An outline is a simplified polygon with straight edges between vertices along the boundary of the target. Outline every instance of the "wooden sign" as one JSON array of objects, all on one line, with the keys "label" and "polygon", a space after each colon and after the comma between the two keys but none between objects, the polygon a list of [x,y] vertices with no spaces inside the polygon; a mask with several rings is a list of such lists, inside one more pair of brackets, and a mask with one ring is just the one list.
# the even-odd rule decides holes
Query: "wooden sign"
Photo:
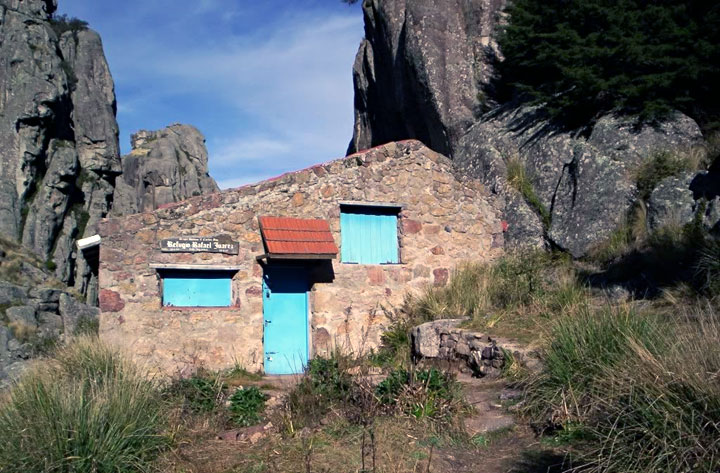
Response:
[{"label": "wooden sign", "polygon": [[239,250],[239,243],[232,240],[230,236],[226,235],[221,235],[212,237],[178,237],[161,240],[160,245],[161,251],[170,253],[183,252],[193,253],[200,252],[234,254],[238,254]]}]

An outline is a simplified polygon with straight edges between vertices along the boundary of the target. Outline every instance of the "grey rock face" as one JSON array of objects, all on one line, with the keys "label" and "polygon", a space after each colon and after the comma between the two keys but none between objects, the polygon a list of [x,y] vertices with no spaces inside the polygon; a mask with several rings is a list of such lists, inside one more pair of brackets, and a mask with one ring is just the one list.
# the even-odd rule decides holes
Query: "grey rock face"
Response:
[{"label": "grey rock face", "polygon": [[189,125],[175,124],[158,131],[148,131],[142,130],[132,136],[132,152],[122,158],[123,172],[121,178],[117,179],[114,197],[113,215],[123,215],[152,210],[162,205],[180,201],[190,197],[219,191],[218,186],[208,173],[208,157],[203,135],[195,128]]},{"label": "grey rock face", "polygon": [[58,39],[48,20],[56,5],[55,1],[19,0],[1,0],[0,5],[0,141],[0,196],[0,236],[12,241],[18,241],[43,259],[54,263],[56,275],[65,283],[87,291],[88,272],[81,256],[74,251],[74,241],[95,232],[96,223],[107,215],[112,201],[113,182],[120,169],[114,88],[99,36],[91,30],[66,32]]},{"label": "grey rock face", "polygon": [[[603,117],[598,121],[599,125],[587,138],[566,133],[552,134],[544,132],[542,123],[528,129],[518,128],[517,124],[523,121],[525,111],[519,110],[499,118],[481,120],[460,139],[455,159],[459,167],[472,174],[485,180],[498,193],[509,194],[506,163],[511,159],[518,160],[525,168],[540,201],[550,214],[551,222],[545,236],[551,244],[570,252],[575,257],[583,256],[596,244],[607,238],[623,221],[635,198],[636,188],[632,178],[633,170],[656,152],[682,150],[703,141],[698,124],[681,114],[658,129],[647,126],[633,132],[631,124],[613,117]],[[530,218],[522,203],[508,199],[505,217],[508,221],[507,244],[512,247],[527,246],[527,242],[542,239],[537,223]]]},{"label": "grey rock face", "polygon": [[28,326],[35,327],[37,326],[36,311],[34,307],[30,306],[18,306],[14,307],[11,307],[6,310],[6,314],[9,321],[12,322],[24,324]]},{"label": "grey rock face", "polygon": [[393,141],[410,138],[419,139],[436,151],[452,157],[455,143],[481,112],[484,100],[484,89],[492,75],[491,62],[498,54],[495,38],[499,15],[505,4],[503,0],[372,0],[364,2],[365,38],[361,44],[353,68],[355,95],[355,126],[348,153]]},{"label": "grey rock face", "polygon": [[[13,377],[21,373],[27,365],[29,359],[37,355],[38,348],[46,341],[68,340],[74,335],[79,321],[97,321],[99,309],[80,302],[64,291],[48,287],[35,287],[29,290],[0,281],[0,304],[9,305],[0,316],[0,390]],[[18,327],[25,331],[22,339],[17,339],[15,331]]]},{"label": "grey rock face", "polygon": [[59,313],[62,319],[64,333],[69,336],[75,333],[79,321],[84,319],[89,320],[97,320],[100,313],[100,309],[96,307],[92,307],[79,302],[67,294],[64,293],[60,295],[59,304]]},{"label": "grey rock face", "polygon": [[648,219],[648,225],[651,231],[654,231],[668,225],[677,225],[681,226],[691,222],[694,216],[695,201],[693,197],[693,193],[689,187],[695,175],[694,173],[685,173],[680,176],[667,178],[660,182],[652,192],[648,202],[648,207],[647,211]]}]

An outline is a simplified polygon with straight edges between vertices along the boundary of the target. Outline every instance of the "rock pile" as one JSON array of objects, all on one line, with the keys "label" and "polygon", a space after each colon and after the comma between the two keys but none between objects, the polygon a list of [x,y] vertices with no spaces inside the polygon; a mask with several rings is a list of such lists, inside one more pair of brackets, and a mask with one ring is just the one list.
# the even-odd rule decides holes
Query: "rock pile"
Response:
[{"label": "rock pile", "polygon": [[476,377],[497,376],[506,365],[508,353],[514,360],[527,368],[532,370],[537,368],[539,363],[537,354],[511,340],[491,338],[484,334],[459,328],[467,319],[443,319],[425,323],[413,328],[411,334],[413,355],[416,360],[444,360],[459,366],[461,370],[470,370]]},{"label": "rock pile", "polygon": [[20,372],[27,366],[29,359],[52,347],[56,343],[84,330],[92,331],[97,329],[99,309],[79,302],[69,293],[59,289],[50,287],[29,288],[0,281],[0,387],[7,383],[8,379]]}]

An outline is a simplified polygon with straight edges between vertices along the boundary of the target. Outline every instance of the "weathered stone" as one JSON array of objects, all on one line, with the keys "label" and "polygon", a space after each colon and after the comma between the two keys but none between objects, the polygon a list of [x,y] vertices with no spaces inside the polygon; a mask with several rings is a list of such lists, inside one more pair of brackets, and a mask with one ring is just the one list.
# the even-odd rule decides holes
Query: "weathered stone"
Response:
[{"label": "weathered stone", "polygon": [[19,302],[25,301],[28,295],[27,289],[4,281],[0,281],[0,305],[16,304]]},{"label": "weathered stone", "polygon": [[666,178],[658,184],[652,192],[648,201],[647,215],[649,228],[652,232],[668,225],[682,226],[692,221],[694,216],[694,209],[695,201],[693,197],[693,192],[689,187],[696,174],[689,172],[679,176]]},{"label": "weathered stone", "polygon": [[416,357],[427,358],[438,358],[440,354],[441,340],[441,334],[460,325],[466,319],[441,319],[422,324],[412,329],[411,333],[413,352]]},{"label": "weathered stone", "polygon": [[[621,224],[634,200],[636,189],[627,168],[650,158],[657,152],[681,150],[699,143],[703,136],[696,124],[683,114],[657,128],[649,126],[633,131],[630,121],[604,117],[598,121],[596,137],[585,138],[568,134],[551,134],[543,131],[543,122],[517,132],[516,126],[532,114],[532,110],[521,109],[496,118],[479,121],[460,139],[455,156],[458,164],[464,171],[481,178],[506,198],[505,215],[508,225],[505,241],[510,246],[541,246],[544,234],[555,245],[578,257],[585,255],[590,248],[607,238]],[[550,228],[544,229],[537,209],[530,209],[524,201],[506,182],[506,163],[509,157],[514,157],[524,166],[540,202],[549,216]],[[622,147],[628,154],[628,159],[620,159],[618,147]]]},{"label": "weathered stone", "polygon": [[[189,125],[175,124],[158,131],[141,130],[132,136],[132,152],[122,158],[123,167],[121,179],[117,179],[112,212],[113,215],[124,215],[152,210],[193,197],[218,191],[217,183],[209,176],[207,165],[208,158],[204,136],[196,128]],[[208,208],[217,208],[218,202],[210,200],[201,204]]]},{"label": "weathered stone", "polygon": [[6,315],[9,321],[12,322],[24,324],[31,327],[37,327],[36,310],[33,306],[15,306],[7,309],[6,311]]},{"label": "weathered stone", "polygon": [[445,254],[444,250],[442,246],[441,246],[438,245],[432,248],[431,248],[430,252],[434,255],[443,255]]},{"label": "weathered stone", "polygon": [[438,268],[433,270],[433,274],[434,284],[436,287],[441,286],[445,286],[449,279],[449,270],[446,268]]},{"label": "weathered stone", "polygon": [[125,304],[121,297],[119,293],[111,290],[105,289],[101,289],[99,296],[99,307],[102,312],[119,312],[124,308]]},{"label": "weathered stone", "polygon": [[19,242],[43,259],[56,264],[55,275],[64,282],[75,281],[76,288],[84,294],[93,290],[91,271],[82,256],[73,251],[74,239],[95,233],[97,221],[107,215],[112,197],[114,176],[120,172],[114,88],[99,37],[93,30],[85,29],[64,33],[58,38],[48,22],[48,15],[55,10],[56,1],[14,0],[0,10],[0,95],[7,98],[2,104],[0,118],[0,196],[0,236]]},{"label": "weathered stone", "polygon": [[100,309],[80,302],[64,292],[59,299],[59,312],[62,319],[64,335],[68,337],[76,333],[77,326],[79,321],[88,321],[97,320],[100,313]]},{"label": "weathered stone", "polygon": [[371,0],[363,3],[365,22],[365,37],[360,46],[353,69],[355,92],[355,127],[348,153],[393,141],[409,138],[418,139],[440,153],[451,156],[455,142],[472,123],[484,105],[484,88],[492,77],[492,64],[498,54],[495,38],[498,18],[505,4],[504,0],[482,1],[440,0]]},{"label": "weathered stone", "polygon": [[370,285],[377,286],[385,284],[385,273],[382,268],[374,266],[367,268],[367,274]]},{"label": "weathered stone", "polygon": [[292,198],[292,202],[295,207],[299,207],[303,205],[305,201],[303,194],[300,192],[298,192],[294,194]]},{"label": "weathered stone", "polygon": [[[495,247],[526,248],[558,247],[579,258],[608,237],[622,222],[636,197],[633,169],[659,152],[684,151],[703,142],[700,128],[691,118],[678,113],[661,123],[638,127],[635,120],[609,114],[598,118],[588,135],[559,131],[548,122],[538,121],[535,109],[502,110],[495,107],[492,87],[493,63],[503,59],[495,38],[504,20],[502,13],[507,0],[370,0],[363,3],[365,34],[354,63],[355,117],[353,136],[348,153],[383,143],[409,138],[420,140],[434,150],[452,157],[460,171],[478,178],[506,201],[503,210],[509,225],[503,239],[498,235],[492,243]],[[512,159],[524,166],[538,200],[531,205],[508,184],[506,163]],[[434,192],[449,192],[448,183],[432,177]],[[437,217],[446,216],[452,209],[432,206],[426,211]],[[493,108],[496,113],[482,113]]]},{"label": "weathered stone", "polygon": [[414,234],[419,233],[422,229],[422,224],[418,221],[410,219],[402,219],[402,229],[405,234]]}]

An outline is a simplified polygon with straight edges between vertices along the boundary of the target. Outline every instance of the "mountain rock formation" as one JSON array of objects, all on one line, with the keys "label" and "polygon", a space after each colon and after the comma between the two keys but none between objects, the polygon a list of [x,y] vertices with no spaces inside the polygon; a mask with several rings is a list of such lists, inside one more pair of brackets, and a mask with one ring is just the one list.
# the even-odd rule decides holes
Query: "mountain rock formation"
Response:
[{"label": "mountain rock formation", "polygon": [[208,157],[203,135],[194,126],[175,124],[158,131],[150,131],[142,130],[132,136],[132,152],[122,158],[123,170],[121,177],[117,179],[112,214],[121,215],[153,210],[162,205],[183,200],[206,193],[216,192],[220,189],[207,172]]},{"label": "mountain rock formation", "polygon": [[[704,143],[699,126],[692,119],[680,114],[658,127],[645,126],[639,129],[627,120],[611,116],[601,117],[589,134],[582,136],[550,129],[547,124],[533,119],[533,109],[501,110],[492,100],[493,64],[503,59],[495,38],[504,19],[505,0],[366,0],[363,4],[365,31],[353,68],[355,95],[355,125],[349,153],[386,142],[413,138],[454,159],[460,169],[484,180],[493,191],[505,197],[505,212],[508,223],[506,243],[511,246],[551,246],[565,250],[577,257],[585,255],[596,245],[607,238],[624,219],[638,192],[632,175],[642,162],[661,152],[685,152]],[[543,218],[508,182],[507,162],[518,162],[524,169],[547,216]],[[697,194],[684,187],[686,196],[692,194],[680,213],[684,217],[698,209]]]},{"label": "mountain rock formation", "polygon": [[[109,214],[116,199],[120,202],[118,213],[140,212],[149,206],[180,200],[197,193],[217,191],[217,186],[207,175],[207,156],[201,135],[193,127],[175,126],[157,133],[141,132],[134,139],[149,142],[157,138],[158,143],[148,148],[140,146],[123,162],[120,157],[114,86],[99,35],[80,22],[52,16],[58,6],[56,0],[0,0],[0,152],[0,237],[10,242],[19,242],[32,253],[43,260],[59,280],[85,294],[92,303],[96,298],[96,280],[88,263],[75,247],[75,240],[95,234],[97,222]],[[132,175],[118,178],[126,169]],[[153,186],[152,197],[148,194],[147,185]],[[162,140],[163,135],[176,135]],[[128,193],[128,186],[136,189]]]}]

